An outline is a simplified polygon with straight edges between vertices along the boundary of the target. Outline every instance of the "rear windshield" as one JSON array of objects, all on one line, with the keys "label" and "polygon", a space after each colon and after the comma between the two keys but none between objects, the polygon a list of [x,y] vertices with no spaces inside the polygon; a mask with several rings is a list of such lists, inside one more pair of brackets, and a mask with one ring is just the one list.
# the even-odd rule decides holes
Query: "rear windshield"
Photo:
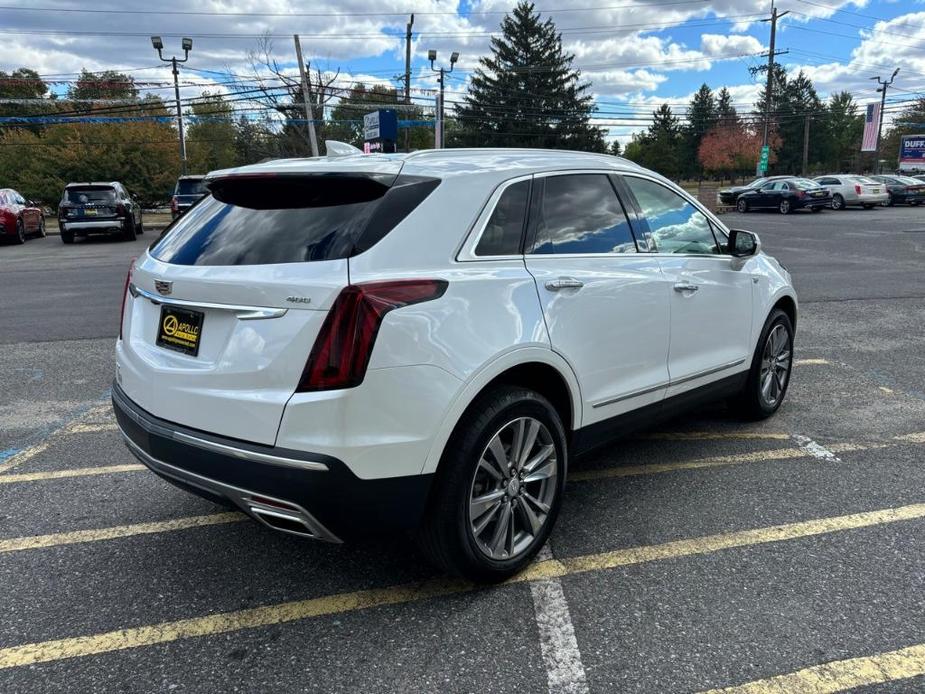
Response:
[{"label": "rear windshield", "polygon": [[904,184],[909,185],[921,185],[923,181],[907,176],[898,176],[897,179]]},{"label": "rear windshield", "polygon": [[208,191],[206,188],[202,179],[180,179],[177,183],[175,195],[205,195]]},{"label": "rear windshield", "polygon": [[790,182],[793,186],[800,190],[804,190],[815,189],[821,187],[819,183],[808,179],[795,179]]},{"label": "rear windshield", "polygon": [[210,195],[177,220],[152,247],[151,254],[158,259],[172,264],[224,266],[289,263],[347,258],[364,251],[380,240],[428,196],[439,183],[438,179],[410,176],[328,175],[290,177],[238,178],[212,182]]},{"label": "rear windshield", "polygon": [[110,187],[83,187],[79,188],[66,188],[64,198],[66,202],[77,204],[87,204],[110,203],[115,202],[115,191]]},{"label": "rear windshield", "polygon": [[851,180],[861,184],[868,185],[877,185],[879,182],[869,178],[862,176],[851,177],[850,181]]}]

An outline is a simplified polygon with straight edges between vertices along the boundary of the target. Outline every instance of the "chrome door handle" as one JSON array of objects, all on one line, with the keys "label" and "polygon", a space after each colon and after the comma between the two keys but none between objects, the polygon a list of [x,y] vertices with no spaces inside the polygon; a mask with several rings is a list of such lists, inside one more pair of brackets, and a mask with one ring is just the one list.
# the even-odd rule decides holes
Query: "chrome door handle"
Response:
[{"label": "chrome door handle", "polygon": [[695,292],[699,289],[699,285],[691,284],[686,284],[680,283],[674,285],[674,290],[678,292],[684,292],[686,291]]},{"label": "chrome door handle", "polygon": [[565,289],[578,289],[583,287],[583,282],[577,279],[569,277],[561,277],[555,280],[549,280],[544,283],[547,290],[554,291]]}]

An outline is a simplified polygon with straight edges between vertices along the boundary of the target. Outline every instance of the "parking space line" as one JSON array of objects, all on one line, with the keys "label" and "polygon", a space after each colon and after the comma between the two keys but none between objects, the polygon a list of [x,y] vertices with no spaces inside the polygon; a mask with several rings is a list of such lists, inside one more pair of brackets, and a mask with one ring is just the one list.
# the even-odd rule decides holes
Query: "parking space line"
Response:
[{"label": "parking space line", "polygon": [[[409,584],[345,593],[151,625],[121,629],[103,633],[19,645],[0,649],[0,669],[95,655],[193,638],[231,632],[376,607],[409,603],[476,590],[477,585],[443,578],[418,584]],[[666,559],[711,553],[720,550],[778,542],[898,522],[925,518],[925,503],[842,516],[823,518],[789,524],[747,530],[563,559],[549,559],[536,563],[503,585],[508,585],[602,570]]]},{"label": "parking space line", "polygon": [[819,365],[827,365],[831,363],[827,359],[819,358],[806,358],[804,359],[796,359],[792,362],[794,366]]},{"label": "parking space line", "polygon": [[814,694],[825,694],[839,692],[863,686],[895,681],[925,675],[925,643],[875,655],[830,662],[789,673],[730,687],[710,690],[704,694],[781,694],[785,692],[810,692]]},{"label": "parking space line", "polygon": [[118,431],[118,425],[114,423],[87,423],[85,424],[79,424],[75,425],[68,430],[67,434],[93,433],[107,431]]},{"label": "parking space line", "polygon": [[[552,577],[531,582],[530,587],[540,639],[540,644],[547,675],[548,690],[550,694],[583,694],[589,691],[586,675],[573,625],[569,608],[560,578]],[[551,550],[548,544],[542,548],[537,556],[538,561],[554,560]]]},{"label": "parking space line", "polygon": [[52,534],[5,539],[0,539],[0,553],[3,553],[73,544],[115,539],[145,534],[161,533],[199,527],[239,522],[248,519],[244,514],[236,512],[225,512],[221,513],[181,518],[162,521],[84,530]]},{"label": "parking space line", "polygon": [[803,451],[804,450],[810,455],[815,458],[829,462],[841,462],[839,458],[831,451],[807,436],[794,434],[793,439]]},{"label": "parking space line", "polygon": [[125,464],[119,465],[78,468],[60,470],[0,475],[0,485],[6,484],[58,479],[118,473],[133,472],[146,470],[147,468],[140,464]]},{"label": "parking space line", "polygon": [[789,440],[790,434],[779,432],[721,432],[695,431],[693,432],[658,432],[645,434],[635,438],[639,440],[670,440],[674,441],[695,440]]},{"label": "parking space line", "polygon": [[916,443],[925,443],[925,432],[915,432],[917,433],[912,433],[898,436],[894,437],[894,440],[903,442]]}]

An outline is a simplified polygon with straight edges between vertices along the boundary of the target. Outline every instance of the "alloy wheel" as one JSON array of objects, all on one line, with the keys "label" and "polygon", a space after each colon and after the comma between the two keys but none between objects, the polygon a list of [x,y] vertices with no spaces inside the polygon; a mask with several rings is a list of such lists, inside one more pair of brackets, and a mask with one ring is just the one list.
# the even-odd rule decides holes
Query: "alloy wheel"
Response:
[{"label": "alloy wheel", "polygon": [[792,364],[792,353],[790,335],[783,324],[777,323],[768,334],[762,357],[759,381],[761,398],[768,407],[775,407],[783,396],[787,385]]},{"label": "alloy wheel", "polygon": [[790,211],[790,202],[787,200],[781,200],[779,207],[781,214],[788,214]]},{"label": "alloy wheel", "polygon": [[555,500],[557,487],[558,459],[554,440],[548,428],[540,421],[532,417],[521,417],[505,424],[490,440],[479,459],[470,490],[468,518],[472,535],[481,552],[493,560],[507,560],[517,557],[529,549],[546,524]]},{"label": "alloy wheel", "polygon": [[832,208],[835,210],[841,210],[844,203],[843,199],[841,195],[836,194],[832,200]]}]

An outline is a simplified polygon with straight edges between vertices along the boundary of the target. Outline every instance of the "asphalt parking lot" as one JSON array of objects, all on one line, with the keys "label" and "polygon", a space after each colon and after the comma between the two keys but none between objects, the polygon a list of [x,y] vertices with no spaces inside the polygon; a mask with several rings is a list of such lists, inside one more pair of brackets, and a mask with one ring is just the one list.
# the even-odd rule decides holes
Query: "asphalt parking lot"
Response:
[{"label": "asphalt parking lot", "polygon": [[560,521],[542,558],[514,582],[482,590],[435,574],[406,537],[375,538],[360,544],[332,546],[280,535],[170,486],[143,469],[122,445],[107,401],[121,293],[129,259],[143,251],[152,233],[130,243],[100,239],[65,247],[56,236],[0,251],[0,692],[84,691],[643,692],[701,691],[729,687],[742,692],[862,691],[915,692],[925,691],[925,208],[886,208],[840,212],[727,215],[727,224],[759,232],[764,246],[792,272],[802,300],[790,397],[776,416],[760,424],[742,423],[720,405],[616,443],[573,465]]}]

